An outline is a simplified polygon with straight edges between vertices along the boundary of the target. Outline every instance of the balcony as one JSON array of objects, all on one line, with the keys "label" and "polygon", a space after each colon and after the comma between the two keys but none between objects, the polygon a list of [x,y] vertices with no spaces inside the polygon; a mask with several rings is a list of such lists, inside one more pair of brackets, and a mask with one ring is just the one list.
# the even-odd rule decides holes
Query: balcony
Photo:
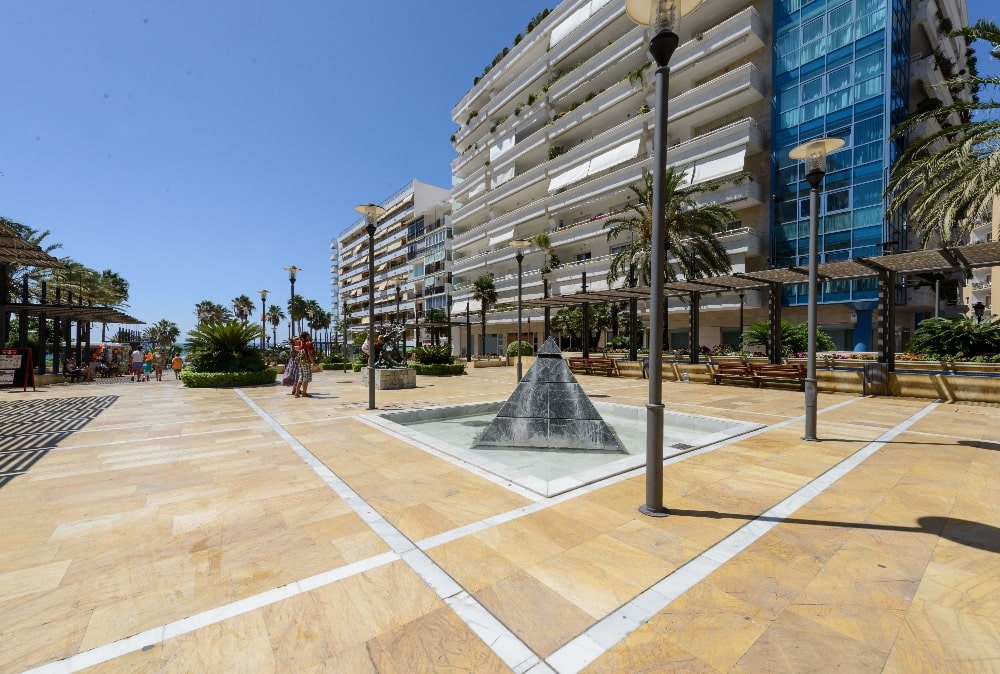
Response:
[{"label": "balcony", "polygon": [[750,105],[764,100],[764,83],[763,76],[753,64],[748,63],[706,83],[683,92],[670,100],[668,122],[672,136],[684,138],[693,136],[694,127],[706,124],[715,119],[737,112]]},{"label": "balcony", "polygon": [[[554,44],[550,43],[548,53],[549,62],[557,66],[561,64],[579,48],[584,45],[592,38],[617,20],[627,21],[624,12],[624,3],[613,1],[607,3],[585,21],[565,35]],[[560,24],[571,17],[587,3],[583,3],[574,12],[565,16],[561,16],[553,23],[550,35],[559,33]]]},{"label": "balcony", "polygon": [[670,164],[674,166],[681,166],[727,150],[744,147],[747,154],[762,150],[763,144],[763,135],[756,121],[751,118],[746,118],[737,122],[701,135],[693,139],[669,147],[667,151],[667,157]]},{"label": "balcony", "polygon": [[[927,55],[918,54],[911,57],[910,68],[911,81],[916,80],[922,83],[929,95],[939,99],[945,107],[951,105],[954,101],[950,91],[943,83],[945,79],[938,66],[935,54]],[[952,123],[957,123],[957,119],[951,118]]]},{"label": "balcony", "polygon": [[730,257],[742,255],[746,257],[758,257],[764,255],[763,237],[761,233],[750,227],[740,227],[720,234],[717,238],[725,247],[727,253]]},{"label": "balcony", "polygon": [[[609,87],[621,78],[623,72],[628,69],[622,66],[630,60],[635,61],[636,65],[643,65],[649,61],[645,53],[646,38],[643,28],[635,26],[632,30],[551,84],[548,93],[551,100],[561,101],[566,99],[579,87],[585,85],[589,90],[594,91]],[[577,92],[581,99],[586,96],[586,92]]]},{"label": "balcony", "polygon": [[767,44],[764,26],[759,14],[753,6],[744,10],[701,34],[697,34],[678,48],[671,62],[670,85],[673,91],[682,91],[693,86],[694,82],[708,74],[717,71],[728,65],[742,61]]}]

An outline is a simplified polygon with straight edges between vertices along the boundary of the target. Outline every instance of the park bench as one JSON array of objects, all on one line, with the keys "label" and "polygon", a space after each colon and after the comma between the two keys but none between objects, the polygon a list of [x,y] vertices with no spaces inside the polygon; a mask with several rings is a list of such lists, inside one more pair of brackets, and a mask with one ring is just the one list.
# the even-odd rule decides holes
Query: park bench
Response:
[{"label": "park bench", "polygon": [[72,372],[64,362],[62,374],[65,379],[70,383],[77,383],[84,375],[81,369],[72,370]]},{"label": "park bench", "polygon": [[614,360],[609,358],[568,358],[568,365],[571,371],[576,372],[581,372],[587,374],[592,374],[598,372],[606,374],[608,376],[615,374],[617,370]]},{"label": "park bench", "polygon": [[721,362],[716,364],[713,374],[714,383],[721,384],[723,380],[742,381],[758,386],[759,382],[755,377],[750,365],[739,362]]},{"label": "park bench", "polygon": [[752,364],[753,377],[760,383],[767,381],[796,383],[800,390],[804,389],[805,372],[803,368],[796,364]]}]

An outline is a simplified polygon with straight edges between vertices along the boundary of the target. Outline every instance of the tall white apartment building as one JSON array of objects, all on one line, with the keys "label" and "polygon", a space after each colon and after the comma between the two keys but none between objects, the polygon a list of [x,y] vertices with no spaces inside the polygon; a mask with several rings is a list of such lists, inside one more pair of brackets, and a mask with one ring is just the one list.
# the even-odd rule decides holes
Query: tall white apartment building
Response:
[{"label": "tall white apartment building", "polygon": [[361,216],[339,234],[331,243],[331,283],[332,305],[349,320],[349,332],[363,332],[368,328],[369,287],[374,287],[375,323],[403,320],[409,322],[423,318],[427,310],[435,308],[446,309],[450,283],[449,255],[443,250],[450,232],[450,192],[445,189],[414,180],[377,204],[385,209],[385,214],[377,220],[374,238],[374,278],[369,278],[368,266],[369,244],[365,218]]},{"label": "tall white apartment building", "polygon": [[[703,200],[726,205],[736,213],[736,222],[720,236],[736,273],[804,265],[808,255],[808,188],[801,165],[787,157],[792,147],[821,136],[844,138],[845,147],[831,156],[820,209],[820,262],[911,250],[904,213],[886,217],[883,195],[890,165],[906,142],[892,137],[892,129],[911,111],[971,94],[938,86],[946,76],[965,71],[969,53],[964,41],[948,36],[949,27],[967,24],[965,0],[832,0],[824,3],[801,0],[711,0],[685,18],[671,63],[667,163],[697,182],[745,175],[748,179],[704,195]],[[499,347],[516,337],[516,252],[510,242],[548,232],[550,247],[562,264],[547,275],[550,295],[568,293],[606,288],[608,263],[622,241],[607,241],[604,222],[623,207],[653,155],[654,87],[645,32],[626,17],[623,0],[565,0],[521,39],[454,106],[452,217],[454,236],[454,318],[479,310],[470,286],[481,275],[493,274],[499,297],[497,310],[489,314],[487,330]],[[877,287],[874,278],[825,283],[820,294],[820,326],[844,348],[870,349]],[[733,292],[701,297],[698,341],[702,346],[737,342],[741,300]],[[905,332],[933,311],[931,294],[900,288],[897,327]],[[523,267],[523,297],[542,297],[545,251],[527,252]],[[687,346],[689,308],[682,296],[669,299],[668,328],[673,346]],[[783,289],[784,317],[805,321],[806,283]],[[742,301],[746,324],[766,317],[766,296],[750,290]],[[541,311],[531,313],[534,333]]]}]

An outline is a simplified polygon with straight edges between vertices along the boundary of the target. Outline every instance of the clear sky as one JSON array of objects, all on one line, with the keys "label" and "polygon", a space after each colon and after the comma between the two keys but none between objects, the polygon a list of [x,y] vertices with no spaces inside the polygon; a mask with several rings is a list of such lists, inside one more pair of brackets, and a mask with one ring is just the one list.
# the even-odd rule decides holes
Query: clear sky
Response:
[{"label": "clear sky", "polygon": [[[0,215],[50,233],[48,241],[64,244],[57,252],[96,270],[112,269],[131,283],[128,313],[150,324],[165,318],[179,325],[183,335],[196,324],[194,306],[203,299],[223,304],[244,293],[259,305],[259,288],[272,290],[270,301],[286,306],[290,288],[284,266],[301,267],[295,291],[329,309],[329,240],[355,220],[354,205],[386,198],[414,178],[446,188],[450,186],[452,108],[492,59],[540,10],[556,7],[556,0],[443,0],[363,2],[344,0],[176,0],[171,2],[0,0],[0,86],[4,99],[0,125]],[[997,0],[968,0],[970,22],[984,16],[998,22]],[[981,73],[1000,73],[985,49],[978,50]]]},{"label": "clear sky", "polygon": [[452,109],[487,64],[540,11],[556,4],[539,0],[441,0],[370,2],[339,0],[175,0],[171,2],[0,0],[0,88],[4,100],[0,123],[0,215],[51,234],[48,241],[64,244],[56,256],[69,256],[92,269],[114,269],[131,284],[128,313],[150,324],[166,318],[186,332],[196,324],[194,305],[206,299],[225,305],[242,293],[259,303],[258,289],[272,290],[269,300],[286,307],[290,291],[286,266],[301,267],[295,292],[329,309],[329,240],[355,220],[354,205],[386,198],[413,179],[450,188]]}]

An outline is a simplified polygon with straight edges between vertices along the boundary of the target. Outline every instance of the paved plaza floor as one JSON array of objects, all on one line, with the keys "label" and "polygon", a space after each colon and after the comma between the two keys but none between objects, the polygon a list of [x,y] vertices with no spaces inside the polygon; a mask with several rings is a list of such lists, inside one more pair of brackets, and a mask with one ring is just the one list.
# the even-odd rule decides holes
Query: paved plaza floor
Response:
[{"label": "paved plaza floor", "polygon": [[[803,442],[802,392],[665,382],[664,399],[669,410],[765,424],[760,430],[667,460],[663,473],[668,518],[648,518],[636,510],[645,500],[645,470],[632,470],[549,499],[373,425],[359,374],[317,373],[308,398],[295,398],[281,385],[233,390],[185,389],[169,373],[163,382],[60,384],[32,391],[0,389],[0,673],[13,672],[568,672],[1000,672],[1000,404],[948,405],[923,400],[819,394],[818,442]],[[417,377],[417,389],[377,392],[380,411],[506,399],[514,386],[514,368],[482,368],[456,378]],[[606,402],[643,407],[647,382],[579,375],[586,394]]]}]

